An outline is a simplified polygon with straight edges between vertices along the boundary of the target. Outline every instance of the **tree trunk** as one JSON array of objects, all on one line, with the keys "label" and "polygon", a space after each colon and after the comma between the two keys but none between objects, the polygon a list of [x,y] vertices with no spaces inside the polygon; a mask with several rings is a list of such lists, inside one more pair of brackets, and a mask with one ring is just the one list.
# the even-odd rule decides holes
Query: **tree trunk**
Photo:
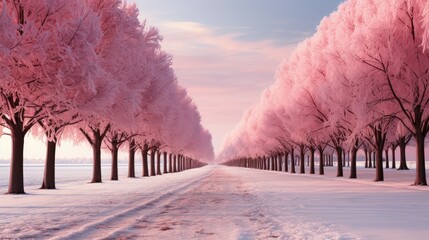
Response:
[{"label": "tree trunk", "polygon": [[128,177],[131,178],[135,178],[135,145],[135,141],[133,138],[129,143],[129,155],[128,172]]},{"label": "tree trunk", "polygon": [[343,149],[342,153],[343,151],[343,159],[342,157],[343,161],[343,167],[347,166],[346,165],[346,151]]},{"label": "tree trunk", "polygon": [[163,168],[164,170],[164,174],[167,173],[168,173],[167,170],[167,152],[164,151],[164,157],[163,155],[164,164]]},{"label": "tree trunk", "polygon": [[386,163],[385,161],[385,167],[386,169],[390,168],[389,163],[389,154],[388,156],[389,149],[387,149],[389,148],[385,149],[385,159]]},{"label": "tree trunk", "polygon": [[343,167],[342,162],[343,164],[342,157],[342,148],[340,147],[336,147],[337,157],[337,177],[343,177]]},{"label": "tree trunk", "polygon": [[368,167],[371,168],[372,168],[372,155],[373,157],[372,152],[373,151],[369,151],[368,154],[368,159],[369,163],[368,161]]},{"label": "tree trunk", "polygon": [[424,149],[425,145],[424,140],[425,142],[426,133],[421,131],[421,127],[422,121],[421,122],[422,115],[420,109],[420,105],[418,105],[415,109],[416,123],[417,127],[415,127],[416,133],[415,131],[416,151],[416,174],[415,178],[414,185],[419,185],[426,186],[427,184],[426,176],[425,163],[425,156]]},{"label": "tree trunk", "polygon": [[93,175],[91,183],[100,183],[102,182],[101,171],[101,147],[103,139],[105,135],[110,128],[110,125],[108,125],[102,129],[99,128],[101,127],[90,127],[90,132],[86,132],[85,130],[81,129],[80,130],[85,137],[87,139],[91,146],[93,151]]},{"label": "tree trunk", "polygon": [[47,144],[47,150],[45,163],[44,176],[42,184],[41,189],[56,189],[55,184],[55,159],[56,145],[56,141],[49,141],[48,139]]},{"label": "tree trunk", "polygon": [[99,132],[94,132],[94,143],[92,144],[93,152],[93,177],[91,183],[100,183],[102,182],[101,167],[101,150],[102,140]]},{"label": "tree trunk", "polygon": [[419,185],[426,186],[427,184],[426,176],[425,163],[424,143],[424,136],[416,136],[416,158],[417,156],[416,163],[416,175],[414,183],[414,185]]},{"label": "tree trunk", "polygon": [[[12,146],[12,153],[11,160],[10,175],[8,193],[11,194],[25,194],[24,187],[23,163],[24,138],[25,134],[19,126],[11,128]],[[22,125],[22,122],[18,122],[17,125]]]},{"label": "tree trunk", "polygon": [[118,179],[118,144],[113,142],[112,143],[112,147],[111,152],[112,158],[111,175],[111,180],[113,181],[117,181]]},{"label": "tree trunk", "polygon": [[172,163],[173,154],[171,152],[169,155],[169,173],[172,173],[173,172]]},{"label": "tree trunk", "polygon": [[295,161],[294,150],[292,147],[291,154],[291,173],[296,173],[295,168]]},{"label": "tree trunk", "polygon": [[279,166],[278,161],[279,159],[277,154],[273,156],[275,165],[275,171],[278,171],[279,170]]},{"label": "tree trunk", "polygon": [[150,152],[151,152],[150,157],[150,171],[151,169],[150,174],[152,176],[156,176],[155,163],[156,150],[153,147]]},{"label": "tree trunk", "polygon": [[174,155],[173,168],[173,172],[177,172],[177,154]]},{"label": "tree trunk", "polygon": [[391,149],[392,151],[392,169],[395,169],[396,167],[396,158],[395,154],[396,146],[392,145]]},{"label": "tree trunk", "polygon": [[364,149],[365,157],[365,168],[368,168],[369,166],[368,156],[368,152],[367,149]]},{"label": "tree trunk", "polygon": [[398,169],[399,170],[409,170],[408,166],[407,168],[406,155],[406,141],[405,137],[401,137],[400,140],[400,145],[399,143],[400,151],[400,165]]},{"label": "tree trunk", "polygon": [[383,133],[380,129],[374,128],[374,134],[376,149],[376,155],[375,160],[376,160],[375,164],[376,170],[376,176],[375,181],[384,181],[384,177],[382,159],[384,146],[386,133]]},{"label": "tree trunk", "polygon": [[287,151],[285,151],[284,155],[285,153],[284,164],[284,171],[286,172],[290,171],[288,169],[288,155],[289,155]]},{"label": "tree trunk", "polygon": [[357,177],[357,154],[359,142],[358,141],[360,140],[355,140],[355,143],[353,147],[352,146],[351,155],[351,161],[350,178],[352,179],[356,179]]},{"label": "tree trunk", "polygon": [[148,177],[149,175],[148,157],[148,145],[146,144],[145,143],[143,149],[141,149],[142,153],[142,176],[144,177]]},{"label": "tree trunk", "polygon": [[304,174],[305,172],[305,154],[304,149],[305,151],[305,146],[301,144],[300,147],[300,174]]},{"label": "tree trunk", "polygon": [[157,154],[157,175],[161,175],[161,153],[158,149]]},{"label": "tree trunk", "polygon": [[310,174],[315,174],[315,166],[314,159],[315,151],[314,147],[310,147]]},{"label": "tree trunk", "polygon": [[319,153],[319,175],[324,175],[324,149],[320,146],[318,147]]}]

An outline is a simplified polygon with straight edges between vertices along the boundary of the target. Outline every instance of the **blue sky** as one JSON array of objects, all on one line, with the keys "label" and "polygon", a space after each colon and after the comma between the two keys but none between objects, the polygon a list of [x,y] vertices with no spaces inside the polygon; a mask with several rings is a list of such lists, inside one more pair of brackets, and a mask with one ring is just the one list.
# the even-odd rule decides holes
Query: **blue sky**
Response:
[{"label": "blue sky", "polygon": [[143,17],[148,16],[149,20],[152,16],[158,20],[167,21],[184,21],[197,22],[215,28],[219,34],[234,33],[240,33],[238,39],[246,41],[251,41],[267,39],[274,40],[279,44],[301,41],[302,39],[311,35],[322,18],[336,9],[339,4],[344,1],[338,0],[272,0],[268,1],[256,0],[183,0],[179,1],[165,0],[136,0]]}]

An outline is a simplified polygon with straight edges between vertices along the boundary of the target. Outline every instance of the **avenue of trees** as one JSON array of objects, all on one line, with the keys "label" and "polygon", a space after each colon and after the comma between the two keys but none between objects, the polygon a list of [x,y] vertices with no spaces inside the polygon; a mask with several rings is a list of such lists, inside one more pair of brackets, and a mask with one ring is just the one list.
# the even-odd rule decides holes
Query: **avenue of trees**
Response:
[{"label": "avenue of trees", "polygon": [[[201,166],[202,162],[214,157],[210,133],[202,127],[199,112],[184,88],[179,85],[172,68],[172,57],[161,49],[162,37],[156,28],[147,26],[138,20],[138,10],[134,4],[126,4],[119,0],[6,0],[0,3],[0,117],[4,135],[11,135],[12,151],[8,193],[19,194],[24,193],[24,137],[28,134],[43,135],[47,138],[46,162],[42,188],[55,189],[55,153],[57,142],[64,138],[76,141],[87,141],[93,149],[93,182],[101,182],[101,148],[110,149],[112,156],[112,180],[118,180],[118,151],[121,146],[129,146],[129,177],[135,177],[134,156],[140,150],[143,157],[143,176],[152,175],[183,170]],[[162,157],[164,169],[160,171]]]},{"label": "avenue of trees", "polygon": [[[386,1],[380,0],[349,0],[339,6],[338,10],[322,20],[313,36],[300,43],[289,59],[282,62],[277,70],[275,83],[264,91],[258,103],[248,110],[239,124],[225,142],[220,157],[229,165],[295,172],[296,161],[299,161],[299,173],[304,173],[305,157],[309,158],[310,173],[315,174],[315,153],[319,156],[319,174],[324,175],[324,165],[331,165],[334,154],[337,160],[337,176],[342,178],[345,156],[349,156],[351,171],[350,178],[357,178],[356,157],[358,150],[364,151],[366,158],[366,167],[375,167],[375,181],[384,181],[383,167],[397,168],[395,158],[389,166],[388,152],[394,157],[398,145],[401,152],[401,163],[398,169],[407,169],[405,158],[405,147],[410,141],[416,146],[416,169],[414,185],[427,185],[424,148],[429,126],[429,2],[421,0]],[[387,164],[383,166],[383,158]]]}]

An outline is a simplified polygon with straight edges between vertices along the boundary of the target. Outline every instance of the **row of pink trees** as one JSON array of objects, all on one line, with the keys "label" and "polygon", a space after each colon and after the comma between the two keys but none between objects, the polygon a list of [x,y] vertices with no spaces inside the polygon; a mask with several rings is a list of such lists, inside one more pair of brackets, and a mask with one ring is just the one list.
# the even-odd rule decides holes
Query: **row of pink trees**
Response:
[{"label": "row of pink trees", "polygon": [[94,168],[92,182],[101,182],[101,148],[106,145],[112,152],[113,165],[117,165],[117,151],[123,143],[130,141],[130,149],[146,146],[151,149],[159,149],[191,159],[210,159],[213,155],[210,135],[201,125],[198,111],[186,93],[179,85],[171,67],[171,57],[160,48],[161,37],[156,28],[146,26],[138,21],[138,10],[134,5],[124,4],[119,0],[36,0],[5,0],[0,5],[0,106],[1,126],[9,130],[12,141],[11,169],[8,193],[24,194],[23,174],[24,152],[24,137],[32,128],[35,135],[45,134],[47,139],[47,154],[45,172],[42,188],[55,188],[55,153],[56,143],[63,137],[77,140],[86,139],[93,147],[93,162]]},{"label": "row of pink trees", "polygon": [[305,152],[314,160],[314,153],[318,150],[320,158],[320,173],[323,174],[323,162],[324,151],[335,151],[338,159],[337,176],[343,176],[342,156],[344,151],[351,152],[351,178],[356,178],[356,154],[359,149],[376,152],[376,181],[384,181],[382,161],[383,151],[391,147],[393,152],[400,141],[411,136],[416,145],[416,170],[415,185],[426,185],[424,142],[429,129],[429,53],[427,49],[429,45],[429,3],[422,0],[396,1],[388,4],[380,0],[349,0],[339,6],[338,10],[322,20],[315,35],[301,43],[289,59],[283,62],[278,69],[274,85],[265,91],[261,99],[245,116],[242,121],[225,142],[221,157],[224,161],[250,158],[258,160],[267,156],[294,156],[294,150],[299,150],[302,164]]}]

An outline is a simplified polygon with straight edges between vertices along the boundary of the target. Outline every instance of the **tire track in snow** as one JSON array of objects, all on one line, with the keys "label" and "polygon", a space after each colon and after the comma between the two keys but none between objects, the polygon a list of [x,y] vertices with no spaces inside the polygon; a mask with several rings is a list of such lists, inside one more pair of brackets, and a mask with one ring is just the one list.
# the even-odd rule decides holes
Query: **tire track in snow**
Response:
[{"label": "tire track in snow", "polygon": [[123,223],[128,223],[136,218],[141,216],[145,210],[149,210],[155,207],[159,204],[167,201],[172,198],[176,195],[183,191],[192,187],[197,184],[204,179],[209,177],[212,173],[213,169],[208,173],[196,179],[191,179],[191,181],[180,185],[181,186],[174,186],[172,190],[168,191],[146,201],[135,206],[121,210],[119,210],[107,217],[101,218],[79,227],[78,229],[67,229],[67,233],[59,234],[50,239],[94,239],[102,237],[103,239],[106,235],[106,232],[110,230],[115,227],[121,227]]},{"label": "tire track in snow", "polygon": [[259,207],[255,197],[249,191],[245,182],[236,176],[226,173],[223,167],[216,167],[211,175],[184,191],[155,208],[151,209],[152,211],[139,218],[132,224],[112,232],[104,239],[139,239],[143,238],[169,239],[173,238],[184,239],[274,239],[284,236],[277,230],[281,228],[275,223],[271,222],[266,213]]}]

